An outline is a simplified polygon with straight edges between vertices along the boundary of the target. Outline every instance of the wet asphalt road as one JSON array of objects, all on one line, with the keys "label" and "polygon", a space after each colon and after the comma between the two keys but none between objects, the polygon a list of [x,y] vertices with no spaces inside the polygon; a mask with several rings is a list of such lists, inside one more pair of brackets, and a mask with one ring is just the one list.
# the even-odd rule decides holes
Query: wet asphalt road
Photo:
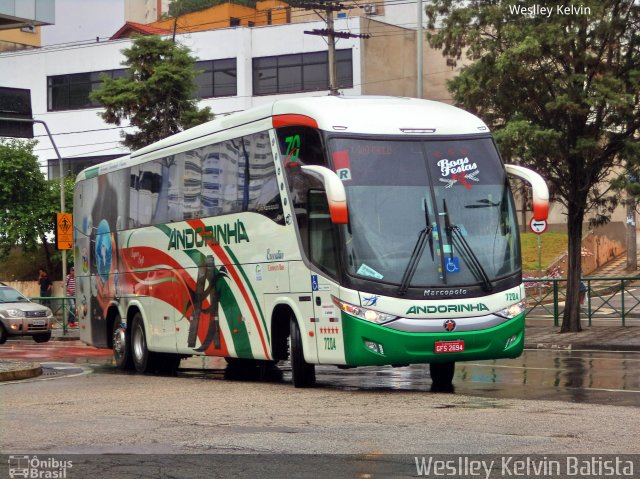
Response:
[{"label": "wet asphalt road", "polygon": [[[518,359],[458,363],[454,380],[455,394],[498,399],[534,399],[596,404],[640,407],[640,352],[573,351],[555,350],[528,350]],[[115,370],[110,352],[88,347],[77,341],[36,344],[25,341],[14,341],[0,347],[0,358],[39,361],[43,363],[45,373],[41,379],[61,377],[80,371],[72,365],[81,365],[98,374],[125,374]],[[414,365],[402,368],[382,367],[366,367],[342,370],[332,366],[320,366],[316,368],[319,388],[356,391],[429,391],[431,383],[427,365]],[[284,387],[290,387],[291,373],[288,363],[281,363],[275,368],[268,370],[239,371],[229,368],[221,358],[200,358],[183,359],[178,375],[182,377],[193,377],[216,381],[230,380],[253,381],[277,384],[282,383]]]}]

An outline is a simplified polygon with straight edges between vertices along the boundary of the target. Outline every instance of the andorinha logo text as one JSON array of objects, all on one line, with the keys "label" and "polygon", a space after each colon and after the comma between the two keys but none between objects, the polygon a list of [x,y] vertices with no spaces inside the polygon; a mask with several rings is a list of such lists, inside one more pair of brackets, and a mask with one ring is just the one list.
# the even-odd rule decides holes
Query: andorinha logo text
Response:
[{"label": "andorinha logo text", "polygon": [[238,220],[235,223],[194,228],[186,228],[181,230],[173,229],[170,234],[168,250],[175,249],[190,249],[196,247],[202,247],[206,245],[225,244],[236,244],[242,242],[250,242],[246,229],[242,221]]},{"label": "andorinha logo text", "polygon": [[418,306],[411,306],[405,314],[422,314],[445,313],[453,313],[472,312],[489,311],[488,307],[483,303],[478,303],[474,304],[440,305]]}]

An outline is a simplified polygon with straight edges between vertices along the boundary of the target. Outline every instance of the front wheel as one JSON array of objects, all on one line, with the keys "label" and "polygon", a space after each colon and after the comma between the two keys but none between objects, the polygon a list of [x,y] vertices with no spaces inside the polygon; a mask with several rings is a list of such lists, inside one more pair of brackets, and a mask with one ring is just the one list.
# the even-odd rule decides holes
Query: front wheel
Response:
[{"label": "front wheel", "polygon": [[290,326],[291,348],[290,360],[292,369],[292,376],[294,387],[301,388],[310,387],[314,385],[316,381],[315,372],[315,366],[306,362],[304,358],[302,338],[298,324],[294,316],[290,318]]},{"label": "front wheel", "polygon": [[453,392],[453,386],[452,382],[455,370],[455,362],[432,363],[429,364],[431,379],[432,377],[432,382],[431,391],[436,392]]},{"label": "front wheel", "polygon": [[33,340],[37,343],[41,343],[48,342],[51,338],[52,334],[50,330],[47,333],[35,335],[33,336]]}]

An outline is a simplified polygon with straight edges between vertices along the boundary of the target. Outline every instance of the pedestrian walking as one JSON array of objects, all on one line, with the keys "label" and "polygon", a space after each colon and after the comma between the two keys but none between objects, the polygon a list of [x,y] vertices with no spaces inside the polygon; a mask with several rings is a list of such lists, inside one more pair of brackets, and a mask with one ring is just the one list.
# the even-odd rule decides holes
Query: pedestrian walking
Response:
[{"label": "pedestrian walking", "polygon": [[68,312],[67,321],[69,327],[76,327],[78,326],[76,314],[76,301],[75,272],[74,267],[71,267],[69,273],[66,278],[65,285],[66,283],[66,293],[68,308]]},{"label": "pedestrian walking", "polygon": [[49,277],[47,272],[43,267],[39,271],[39,275],[38,282],[40,286],[40,290],[41,304],[50,307],[50,299],[46,299],[52,295],[52,282]]}]

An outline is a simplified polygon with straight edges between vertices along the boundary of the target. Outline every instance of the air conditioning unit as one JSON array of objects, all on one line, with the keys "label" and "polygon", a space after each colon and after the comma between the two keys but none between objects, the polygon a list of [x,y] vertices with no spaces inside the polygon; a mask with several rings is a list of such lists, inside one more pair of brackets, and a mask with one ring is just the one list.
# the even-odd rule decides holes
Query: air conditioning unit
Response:
[{"label": "air conditioning unit", "polygon": [[29,25],[25,25],[20,28],[21,32],[30,33],[36,33],[36,29],[34,25],[30,24]]},{"label": "air conditioning unit", "polygon": [[365,4],[363,7],[364,13],[367,15],[375,15],[377,12],[377,8],[376,4]]}]

